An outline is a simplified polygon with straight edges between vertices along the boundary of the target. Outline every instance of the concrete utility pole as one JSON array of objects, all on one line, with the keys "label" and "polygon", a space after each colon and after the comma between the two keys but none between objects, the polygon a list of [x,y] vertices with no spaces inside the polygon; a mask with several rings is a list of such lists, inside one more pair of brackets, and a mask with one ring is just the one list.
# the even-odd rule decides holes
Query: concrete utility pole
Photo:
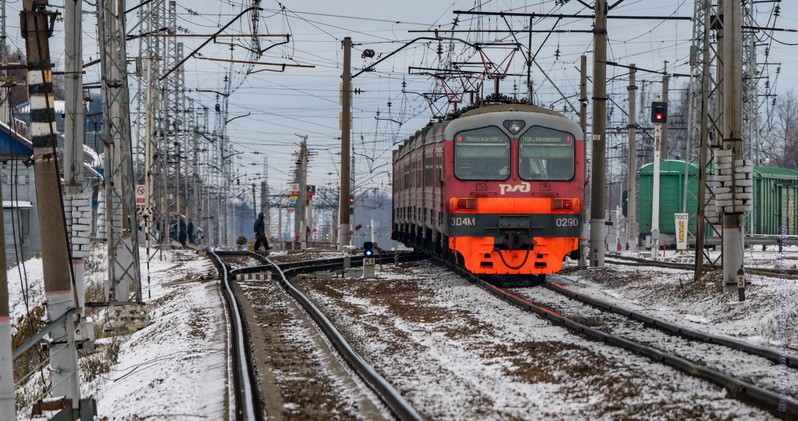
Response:
[{"label": "concrete utility pole", "polygon": [[654,155],[653,164],[652,200],[651,221],[651,231],[650,231],[652,243],[651,252],[651,257],[655,259],[659,257],[660,233],[659,225],[660,203],[660,165],[661,149],[660,145],[662,140],[662,128],[665,124],[659,123],[655,123],[654,140],[654,144],[653,151]]},{"label": "concrete utility pole", "polygon": [[[662,138],[660,146],[660,155],[662,159],[668,159],[669,142],[668,135],[668,125],[663,123],[662,128]],[[661,93],[662,101],[667,103],[669,101],[668,97],[669,87],[669,77],[667,73],[667,67],[668,61],[665,61],[663,68],[665,74],[662,77],[662,91]]]},{"label": "concrete utility pole", "polygon": [[350,244],[350,209],[349,196],[351,195],[350,176],[350,143],[351,121],[351,54],[352,42],[351,37],[345,37],[343,43],[344,54],[343,55],[343,80],[341,90],[341,103],[342,107],[341,118],[341,173],[339,203],[339,224],[338,249],[342,251],[344,246]]},{"label": "concrete utility pole", "polygon": [[743,224],[745,211],[751,211],[749,206],[752,193],[744,191],[751,181],[752,166],[743,159],[742,117],[742,11],[740,2],[726,0],[721,3],[722,31],[719,37],[720,49],[720,59],[723,64],[722,71],[722,119],[721,128],[722,150],[717,153],[719,173],[716,177],[716,182],[722,183],[721,188],[729,188],[728,197],[717,195],[718,205],[723,207],[722,225],[723,229],[723,278],[727,285],[737,284],[740,301],[744,300],[745,293],[744,248]]},{"label": "concrete utility pole", "polygon": [[298,162],[299,166],[298,171],[299,195],[295,211],[295,236],[299,237],[299,241],[301,245],[301,250],[305,250],[307,246],[307,239],[306,235],[307,223],[307,169],[308,162],[307,135],[296,135],[301,138],[300,151]]},{"label": "concrete utility pole", "polygon": [[[41,233],[49,240],[42,242],[42,260],[48,322],[53,323],[75,305],[70,275],[69,247],[61,194],[61,184],[56,151],[57,141],[55,125],[54,98],[49,43],[50,23],[56,14],[46,10],[47,0],[24,0],[22,18],[22,35],[25,39],[28,67],[27,77],[31,109],[31,132],[36,190],[39,208],[39,222]],[[80,397],[77,357],[73,335],[67,328],[72,325],[72,319],[68,317],[50,331],[50,341],[49,345],[51,382],[53,386],[50,392],[52,396],[64,396],[71,401],[71,412],[79,411]]]},{"label": "concrete utility pole", "polygon": [[108,248],[108,264],[109,278],[106,284],[106,300],[129,304],[131,288],[135,288],[135,301],[141,302],[140,274],[137,220],[134,189],[135,181],[133,171],[126,53],[125,0],[101,0],[97,2],[99,40],[101,47],[102,88],[103,96],[103,125],[105,161],[105,178]]},{"label": "concrete utility pole", "polygon": [[637,190],[636,173],[637,169],[636,130],[636,90],[638,89],[636,83],[636,69],[635,64],[631,64],[630,67],[628,93],[628,122],[627,126],[628,132],[628,151],[627,182],[627,198],[629,203],[627,205],[626,228],[626,249],[637,250],[638,239],[636,226],[637,218]]},{"label": "concrete utility pole", "polygon": [[268,157],[264,157],[263,174],[264,179],[261,183],[261,194],[260,209],[265,215],[265,226],[268,239],[272,234],[272,220],[270,210],[270,199],[269,197],[270,193],[268,183]]},{"label": "concrete utility pole", "polygon": [[[587,119],[587,57],[583,54],[580,61],[580,95],[579,99],[580,105],[580,127],[585,138],[585,144],[582,158],[584,167],[583,173],[585,182],[584,189],[585,193],[590,189],[589,173],[587,163],[587,151],[588,143],[586,127]],[[589,226],[588,224],[590,212],[590,207],[585,203],[583,207],[583,214],[582,229],[580,234],[579,245],[580,251],[579,255],[578,268],[587,268],[587,257],[590,253],[589,240]]]},{"label": "concrete utility pole", "polygon": [[606,0],[596,0],[595,7],[593,81],[594,86],[593,93],[592,137],[592,169],[591,224],[590,244],[591,266],[603,266],[605,254],[604,244],[606,209],[606,173],[605,150],[606,110],[606,81],[607,5]]},{"label": "concrete utility pole", "polygon": [[74,194],[81,192],[83,184],[83,149],[85,126],[85,109],[83,103],[83,96],[82,39],[82,1],[66,1],[64,14],[65,30],[65,116],[64,179],[68,192]]},{"label": "concrete utility pole", "polygon": [[71,221],[68,225],[71,240],[72,258],[71,262],[76,290],[77,306],[82,311],[85,299],[84,258],[89,254],[92,219],[91,208],[91,191],[85,191],[83,167],[85,128],[85,108],[83,100],[82,31],[82,1],[66,1],[64,14],[65,30],[65,113],[64,178],[66,193],[64,200],[67,219]]}]

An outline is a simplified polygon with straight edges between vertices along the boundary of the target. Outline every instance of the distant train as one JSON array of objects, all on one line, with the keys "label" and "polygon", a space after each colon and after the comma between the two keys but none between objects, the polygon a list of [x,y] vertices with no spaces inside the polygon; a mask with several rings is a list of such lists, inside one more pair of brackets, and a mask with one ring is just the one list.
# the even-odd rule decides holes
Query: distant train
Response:
[{"label": "distant train", "polygon": [[565,255],[577,252],[584,202],[584,135],[577,123],[554,111],[525,104],[492,104],[474,108],[440,122],[431,124],[404,141],[393,153],[393,199],[392,238],[408,246],[428,249],[451,258],[474,274],[494,274],[543,275],[559,272]]},{"label": "distant train", "polygon": [[[794,169],[765,166],[753,166],[753,211],[746,215],[744,232],[749,236],[779,236],[783,227],[786,235],[794,236],[798,234],[798,170]],[[688,163],[687,183],[685,184],[685,160],[663,160],[660,165],[659,230],[666,242],[671,241],[675,233],[674,213],[683,213],[683,201],[686,202],[686,211],[689,215],[688,230],[692,233],[696,233],[696,221],[699,167],[694,163]],[[649,163],[639,168],[639,195],[629,203],[633,206],[637,205],[638,231],[641,242],[650,234],[652,219],[651,213],[653,198],[653,164]],[[714,206],[714,200],[709,200],[710,209],[704,210],[710,221],[719,224],[718,214],[711,211],[718,208]],[[715,232],[708,224],[704,231],[709,237],[716,236]],[[685,186],[687,191],[685,199]]]}]

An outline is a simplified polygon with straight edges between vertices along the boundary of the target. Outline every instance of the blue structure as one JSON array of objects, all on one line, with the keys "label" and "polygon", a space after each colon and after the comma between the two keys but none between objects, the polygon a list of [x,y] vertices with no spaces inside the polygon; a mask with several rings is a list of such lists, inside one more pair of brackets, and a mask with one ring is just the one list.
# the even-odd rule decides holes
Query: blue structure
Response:
[{"label": "blue structure", "polygon": [[6,267],[16,265],[19,261],[27,259],[40,252],[41,248],[40,233],[39,229],[33,166],[25,165],[25,161],[29,159],[33,152],[29,141],[12,132],[8,126],[0,123],[0,188],[2,188],[2,197],[5,235]]}]

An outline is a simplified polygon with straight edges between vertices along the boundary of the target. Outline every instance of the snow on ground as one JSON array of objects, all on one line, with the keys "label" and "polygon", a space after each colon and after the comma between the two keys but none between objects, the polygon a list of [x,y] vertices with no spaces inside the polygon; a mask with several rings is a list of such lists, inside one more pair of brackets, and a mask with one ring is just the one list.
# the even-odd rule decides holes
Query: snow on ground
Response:
[{"label": "snow on ground", "polygon": [[602,343],[586,340],[534,315],[527,313],[499,300],[455,275],[428,263],[406,265],[406,273],[386,269],[378,274],[378,280],[345,281],[320,277],[310,295],[337,321],[344,333],[373,365],[389,379],[418,410],[431,419],[680,419],[702,417],[725,419],[772,419],[768,414],[729,398],[725,390],[650,360]]},{"label": "snow on ground", "polygon": [[[143,295],[152,322],[143,329],[130,335],[100,339],[98,343],[107,347],[112,343],[118,346],[118,361],[111,370],[82,385],[82,395],[97,398],[99,415],[110,420],[136,419],[169,420],[224,419],[228,411],[226,399],[228,363],[224,309],[218,291],[216,272],[209,261],[187,251],[165,251],[161,261],[156,254],[151,263],[151,279],[147,280],[146,263],[142,262]],[[798,349],[795,326],[797,321],[798,281],[752,276],[747,301],[740,305],[731,305],[734,295],[723,293],[716,275],[693,283],[690,272],[635,266],[613,266],[607,269],[595,268],[563,275],[571,287],[586,293],[614,301],[655,316],[701,330],[732,336],[775,347],[786,337],[792,352]],[[28,307],[42,304],[42,284],[41,259],[31,259],[22,266],[8,270],[12,318],[17,323],[26,312],[23,291],[28,294]],[[766,253],[746,251],[746,265],[777,268],[781,262],[788,268],[798,267],[798,248],[792,247],[783,256],[773,249]],[[87,282],[97,284],[105,278],[104,249],[99,247],[86,262]],[[511,385],[517,394],[535,393],[526,386]],[[459,364],[454,353],[436,357],[453,364]],[[541,331],[560,337],[546,322],[541,321]],[[786,311],[789,317],[786,332],[779,323]],[[463,308],[476,314],[488,317],[488,310]],[[446,385],[438,385],[441,400],[447,396]],[[584,344],[586,348],[604,353],[597,344]],[[555,413],[568,414],[569,409],[548,407]],[[512,331],[518,327],[508,323],[504,328]],[[502,397],[496,394],[495,399],[502,403]],[[20,419],[27,419],[27,415],[20,414]]]},{"label": "snow on ground", "polygon": [[[198,258],[194,252],[175,250],[164,252],[162,261],[157,254],[151,261],[149,283],[147,279],[146,259],[142,258],[143,295],[150,321],[146,327],[132,334],[98,339],[98,349],[118,348],[118,362],[90,382],[85,382],[87,374],[82,368],[82,397],[92,397],[97,400],[98,414],[102,419],[115,420],[145,419],[162,420],[225,419],[226,410],[228,359],[226,344],[226,329],[224,309],[218,290],[216,271],[207,259]],[[31,303],[42,303],[41,259],[31,259],[26,264]],[[98,250],[87,261],[87,280],[95,282],[105,278],[102,250]],[[25,310],[21,297],[20,278],[11,280],[12,275],[17,272],[15,268],[9,271],[14,316],[24,314]],[[20,419],[28,419],[27,410],[19,415]],[[141,255],[147,256],[142,248]]]},{"label": "snow on ground", "polygon": [[[693,271],[648,267],[640,265],[609,265],[604,268],[590,268],[585,271],[571,272],[573,265],[571,261],[571,268],[563,271],[570,287],[578,291],[612,302],[621,303],[630,308],[671,322],[702,331],[729,336],[750,341],[756,344],[776,348],[784,344],[789,352],[798,353],[798,280],[767,276],[747,274],[746,301],[739,303],[736,288],[724,289],[721,270],[709,273],[697,281],[693,281]],[[750,267],[795,269],[798,265],[798,246],[789,246],[780,254],[775,246],[769,246],[767,251],[761,251],[760,247],[745,250],[745,266]],[[563,277],[553,276],[551,280],[558,282]],[[710,257],[715,258],[719,255],[714,251]]]}]

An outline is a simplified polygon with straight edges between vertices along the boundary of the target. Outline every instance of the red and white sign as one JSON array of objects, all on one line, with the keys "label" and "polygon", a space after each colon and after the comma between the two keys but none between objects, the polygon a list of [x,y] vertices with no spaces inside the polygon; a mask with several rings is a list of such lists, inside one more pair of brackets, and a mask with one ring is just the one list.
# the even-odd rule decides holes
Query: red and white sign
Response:
[{"label": "red and white sign", "polygon": [[145,185],[139,184],[140,185],[136,185],[135,192],[135,201],[137,206],[141,206],[142,207],[146,206],[146,189]]}]

